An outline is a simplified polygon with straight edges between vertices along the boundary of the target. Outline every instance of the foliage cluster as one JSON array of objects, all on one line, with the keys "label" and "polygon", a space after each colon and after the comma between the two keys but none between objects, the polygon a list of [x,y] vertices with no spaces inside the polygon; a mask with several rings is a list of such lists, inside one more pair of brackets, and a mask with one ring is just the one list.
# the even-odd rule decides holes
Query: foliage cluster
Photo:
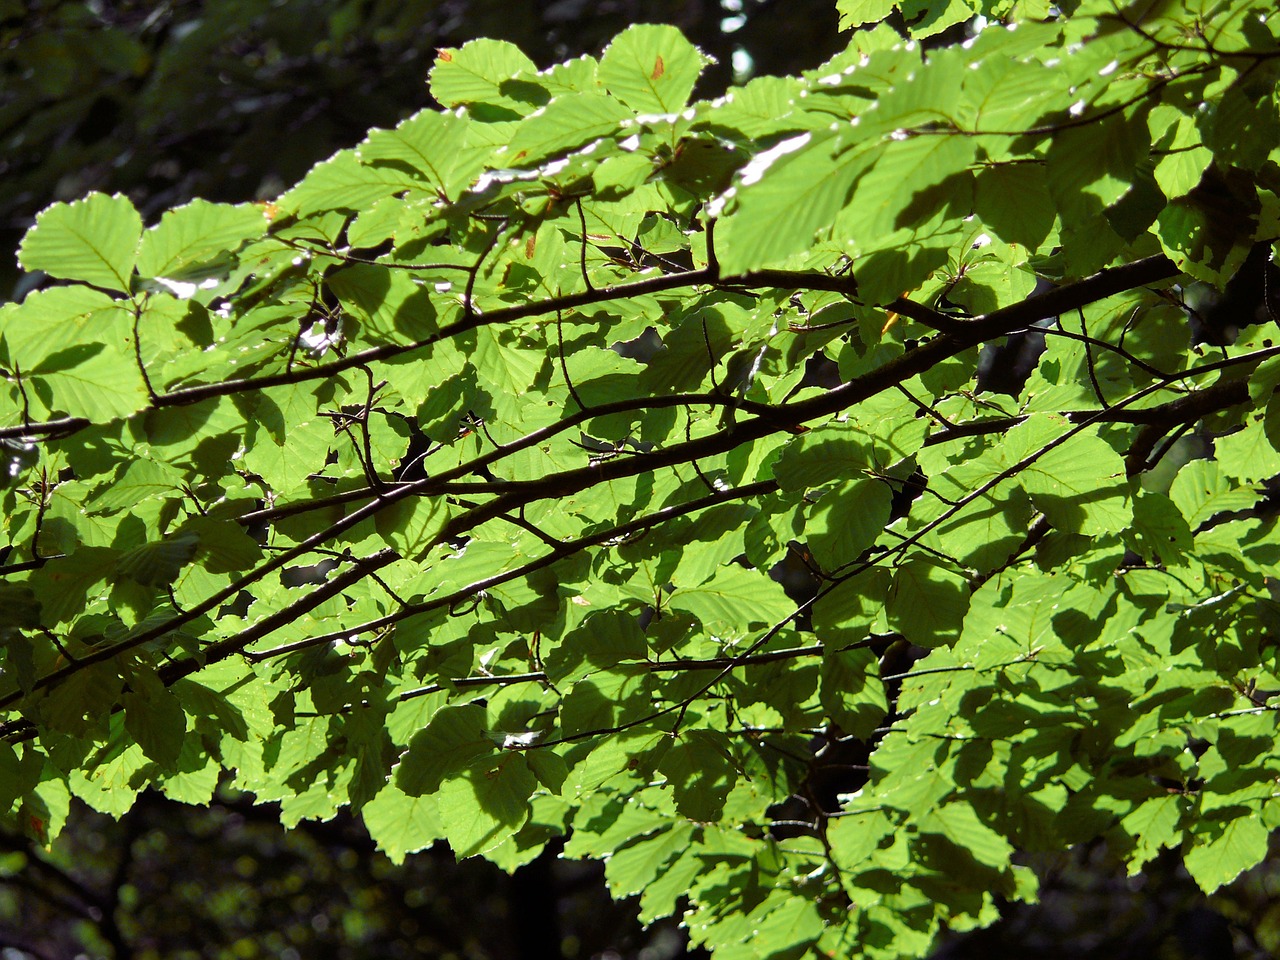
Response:
[{"label": "foliage cluster", "polygon": [[[700,48],[717,58],[698,81],[705,96],[724,92],[744,54],[759,72],[786,73],[796,69],[794,51],[806,51],[805,67],[840,49],[836,12],[829,0],[792,0],[784,5],[750,2],[729,19],[719,0],[567,0],[547,4],[473,0],[171,0],[0,0],[0,245],[14,249],[35,213],[54,200],[72,200],[91,190],[128,193],[148,217],[193,198],[240,201],[272,196],[298,179],[319,158],[360,139],[371,125],[390,126],[425,102],[425,76],[435,49],[482,37],[511,41],[541,65],[600,50],[614,35],[636,20],[677,24]],[[15,265],[7,253],[0,265],[0,287],[10,289]]]},{"label": "foliage cluster", "polygon": [[[647,921],[681,912],[694,942],[736,956],[921,956],[940,931],[992,923],[1001,901],[1034,899],[1037,882],[1020,857],[1104,837],[1134,871],[1172,847],[1205,891],[1259,862],[1280,819],[1274,521],[1267,484],[1280,473],[1280,354],[1269,293],[1280,208],[1280,21],[1264,2],[1017,4],[841,1],[849,47],[810,73],[755,79],[712,101],[690,99],[707,58],[672,26],[634,26],[594,57],[540,70],[511,43],[482,40],[438,51],[428,109],[323,161],[273,203],[182,205],[148,226],[127,198],[98,193],[44,210],[19,249],[22,266],[58,281],[0,310],[1,434],[9,459],[0,609],[0,810],[40,840],[58,833],[72,797],[118,816],[147,785],[186,803],[207,804],[223,775],[297,824],[352,809],[393,860],[442,841],[512,871],[566,832],[568,858],[602,858],[615,896],[638,895]],[[984,390],[982,347],[1034,331],[1045,348],[1013,395]],[[932,35],[978,13],[970,39],[952,44]],[[1213,298],[1232,308],[1231,330],[1201,323]]]}]

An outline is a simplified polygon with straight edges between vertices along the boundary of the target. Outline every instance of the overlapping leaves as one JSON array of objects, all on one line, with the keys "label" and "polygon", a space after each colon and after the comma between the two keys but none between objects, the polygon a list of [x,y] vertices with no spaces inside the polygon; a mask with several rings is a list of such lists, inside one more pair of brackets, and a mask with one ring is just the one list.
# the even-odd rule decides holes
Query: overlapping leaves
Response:
[{"label": "overlapping leaves", "polygon": [[[1188,44],[1177,17],[1130,30],[1113,5],[1068,16],[1033,5],[901,5],[904,23],[922,37],[973,11],[1018,22],[925,54],[887,25],[853,34],[848,52],[801,78],[761,78],[715,102],[689,102],[704,57],[673,28],[629,29],[601,55],[540,71],[510,44],[485,41],[439,52],[429,87],[445,111],[426,110],[321,163],[274,204],[189,204],[146,228],[127,198],[96,195],[46,210],[22,244],[21,263],[58,281],[0,312],[7,553],[0,593],[0,793],[24,828],[55,835],[70,795],[116,814],[148,783],[183,801],[207,802],[219,780],[280,804],[287,823],[352,806],[394,859],[441,841],[512,870],[570,830],[566,856],[606,857],[609,885],[653,919],[683,910],[693,938],[730,956],[919,956],[942,927],[991,923],[997,900],[1034,898],[1035,878],[1012,857],[1103,837],[1133,870],[1173,846],[1206,890],[1259,862],[1276,822],[1274,520],[1264,493],[1280,469],[1273,419],[1277,348],[1264,301],[1231,344],[1210,353],[1186,332],[1199,284],[1223,284],[1246,263],[1267,265],[1278,207],[1275,137],[1255,102],[1278,42],[1237,3],[1211,44]],[[990,390],[991,345],[1032,328],[1048,339],[1034,369],[1006,395]],[[881,20],[895,4],[841,3],[849,23]],[[1248,143],[1229,132],[1233,116],[1259,135]]]}]

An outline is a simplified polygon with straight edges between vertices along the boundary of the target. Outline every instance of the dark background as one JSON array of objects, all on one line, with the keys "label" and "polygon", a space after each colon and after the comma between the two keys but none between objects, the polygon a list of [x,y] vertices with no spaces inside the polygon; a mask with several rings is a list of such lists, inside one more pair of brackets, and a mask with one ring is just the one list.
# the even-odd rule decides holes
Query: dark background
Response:
[{"label": "dark background", "polygon": [[[274,197],[321,159],[430,104],[425,80],[436,49],[482,36],[512,40],[542,67],[582,53],[598,53],[611,37],[633,22],[673,23],[718,62],[702,79],[698,96],[715,96],[736,78],[812,68],[841,48],[833,0],[236,0],[54,2],[50,0],[0,0],[0,300],[24,292],[12,251],[40,208],[96,190],[129,194],[147,219],[193,197],[235,202]],[[281,830],[276,809],[227,793],[210,809],[187,808],[147,793],[119,823],[74,804],[66,831],[49,852],[16,834],[0,831],[0,959],[28,958],[351,958],[580,958],[664,960],[686,955],[684,935],[673,921],[641,931],[633,903],[610,900],[597,865],[558,860],[555,847],[511,878],[477,859],[456,865],[447,849],[432,850],[394,867],[348,817]],[[1200,895],[1172,852],[1132,880],[1103,846],[1033,863],[1043,878],[1041,907],[1010,906],[1003,921],[987,931],[951,938],[935,956],[954,959],[1029,954],[1042,958],[1267,958],[1280,943],[1280,874],[1264,865],[1210,900]]]}]

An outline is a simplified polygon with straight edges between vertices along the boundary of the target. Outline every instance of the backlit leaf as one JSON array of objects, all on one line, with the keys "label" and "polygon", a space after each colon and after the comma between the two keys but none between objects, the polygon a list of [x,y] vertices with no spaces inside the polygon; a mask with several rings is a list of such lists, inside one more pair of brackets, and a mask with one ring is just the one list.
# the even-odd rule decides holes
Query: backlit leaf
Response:
[{"label": "backlit leaf", "polygon": [[60,279],[77,280],[117,292],[129,293],[143,223],[132,203],[124,196],[93,193],[81,200],[53,205],[39,214],[35,225],[26,235],[19,250],[19,260],[24,269],[44,271]]}]

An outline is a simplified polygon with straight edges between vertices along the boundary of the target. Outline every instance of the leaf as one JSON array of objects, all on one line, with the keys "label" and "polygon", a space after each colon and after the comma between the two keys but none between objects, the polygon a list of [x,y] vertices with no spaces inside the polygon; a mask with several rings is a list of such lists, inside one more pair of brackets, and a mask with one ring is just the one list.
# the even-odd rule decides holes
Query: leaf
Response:
[{"label": "leaf", "polygon": [[112,513],[122,509],[136,507],[146,499],[180,495],[178,488],[180,476],[177,471],[165,464],[149,459],[137,459],[125,466],[111,484],[102,486],[97,493],[88,500],[87,506],[93,513]]},{"label": "leaf", "polygon": [[684,107],[703,68],[710,61],[674,27],[664,25],[638,24],[626,29],[614,39],[604,51],[597,69],[597,78],[613,96],[638,113],[675,114]]},{"label": "leaf", "polygon": [[1133,541],[1136,549],[1148,558],[1157,559],[1167,567],[1186,565],[1185,555],[1192,549],[1192,534],[1186,521],[1170,499],[1159,494],[1145,493],[1134,499]]},{"label": "leaf", "polygon": [[142,227],[141,217],[126,196],[91,193],[82,200],[50,206],[37,215],[36,223],[23,239],[18,255],[21,266],[28,271],[42,270],[59,279],[77,280],[120,293],[129,293]]},{"label": "leaf", "polygon": [[55,359],[99,340],[125,336],[127,327],[119,322],[122,316],[117,299],[102,291],[78,285],[54,287],[32,292],[20,306],[12,304],[0,309],[7,363],[29,373],[37,369],[67,369],[68,361]]},{"label": "leaf", "polygon": [[198,543],[198,559],[209,573],[233,573],[249,569],[258,563],[262,554],[261,546],[238,523],[205,516],[191,518],[182,525],[180,533],[196,536]]},{"label": "leaf", "polygon": [[1266,856],[1269,833],[1268,828],[1256,814],[1249,814],[1231,819],[1225,824],[1204,824],[1205,828],[1194,834],[1189,848],[1184,855],[1185,867],[1205,894],[1211,894],[1237,877],[1241,873],[1259,863]]},{"label": "leaf", "polygon": [[827,651],[822,662],[820,699],[823,707],[834,722],[847,734],[862,739],[869,739],[888,711],[888,703],[883,686],[879,679],[879,662],[870,651],[863,650]]},{"label": "leaf", "polygon": [[840,15],[839,29],[843,31],[870,23],[876,23],[887,18],[899,4],[894,0],[837,0],[836,7]]},{"label": "leaf", "polygon": [[1250,376],[1249,383],[1249,392],[1250,400],[1255,406],[1265,405],[1272,399],[1275,388],[1280,382],[1280,355],[1263,361]]},{"label": "leaf", "polygon": [[729,741],[720,733],[708,730],[690,730],[677,735],[657,767],[673,788],[676,811],[694,821],[715,822],[721,817],[727,795],[737,781],[737,772],[730,755]]},{"label": "leaf", "polygon": [[133,316],[121,307],[126,301],[116,300],[104,292],[83,287],[63,287],[33,293],[21,306],[21,315],[15,306],[0,312],[4,345],[11,364],[20,371],[27,404],[43,399],[51,412],[94,417],[126,416],[146,407],[149,398],[140,374],[133,344]]},{"label": "leaf", "polygon": [[723,270],[729,274],[743,273],[784,262],[790,255],[810,249],[818,232],[829,229],[848,200],[855,183],[870,165],[865,155],[854,151],[836,160],[842,140],[832,137],[816,137],[807,132],[785,140],[755,157],[739,174],[726,200],[732,197],[732,207],[717,228],[717,250]]},{"label": "leaf", "polygon": [[698,618],[708,633],[731,634],[751,624],[771,624],[780,620],[792,611],[793,607],[778,584],[757,572],[735,565],[721,568],[711,580],[697,586],[679,589],[671,596],[669,603],[672,609],[685,611]]},{"label": "leaf", "polygon": [[141,670],[134,674],[130,681],[131,690],[122,696],[125,718],[125,728],[147,757],[166,769],[172,769],[176,764],[182,749],[187,727],[186,716],[178,700],[154,674]]},{"label": "leaf", "polygon": [[614,851],[607,861],[605,876],[611,892],[618,897],[624,897],[641,892],[662,875],[668,863],[681,852],[690,839],[690,825],[677,822],[671,825],[669,829],[663,829]]},{"label": "leaf", "polygon": [[13,746],[6,743],[0,746],[0,809],[10,811],[15,800],[36,786],[39,779],[40,756],[33,751],[26,751],[20,759]]},{"label": "leaf", "polygon": [[760,955],[768,957],[795,956],[798,949],[811,943],[822,933],[824,924],[817,905],[803,898],[775,894],[752,911],[748,918],[753,928],[752,941],[759,944]]},{"label": "leaf", "polygon": [[837,480],[859,480],[879,472],[916,453],[927,430],[926,422],[906,400],[890,395],[881,395],[858,405],[856,411],[847,418],[823,424],[804,433],[787,444],[774,466],[774,474],[783,489],[816,488]]},{"label": "leaf", "polygon": [[960,635],[960,627],[969,608],[969,589],[963,577],[933,559],[918,556],[897,567],[886,603],[887,620],[912,643],[925,647],[934,647],[954,641]]},{"label": "leaf", "polygon": [[973,807],[967,803],[957,802],[944,805],[920,822],[922,831],[935,830],[972,855],[979,863],[998,869],[1005,869],[1009,864],[1013,848],[1002,836],[980,821]]},{"label": "leaf", "polygon": [[468,144],[469,123],[466,119],[449,113],[423,110],[397,125],[393,130],[375,130],[356,148],[355,155],[362,165],[410,171],[425,187],[429,186],[449,197],[454,197],[481,171],[485,151]]},{"label": "leaf", "polygon": [[469,356],[481,381],[494,389],[495,401],[499,402],[524,396],[533,386],[538,372],[542,365],[543,357],[513,345],[490,328],[477,330],[476,347]]},{"label": "leaf", "polygon": [[361,817],[372,839],[394,864],[402,864],[406,855],[425,849],[444,836],[444,831],[437,808],[436,798],[432,796],[408,796],[393,783],[386,786],[361,809]]},{"label": "leaf", "polygon": [[486,708],[473,704],[441,707],[424,729],[415,734],[395,773],[395,785],[408,796],[420,796],[437,792],[442,782],[467,767],[475,760],[492,752],[495,746],[485,732]]},{"label": "leaf", "polygon": [[1122,819],[1120,825],[1135,841],[1134,853],[1130,855],[1128,874],[1133,877],[1140,871],[1143,865],[1158,855],[1161,849],[1173,846],[1181,840],[1182,798],[1174,795],[1147,800]]},{"label": "leaf", "polygon": [[436,795],[437,808],[444,827],[444,834],[458,859],[481,854],[497,846],[521,827],[529,817],[529,800],[537,786],[537,780],[522,756],[514,751],[470,765],[464,776],[452,778],[442,783]]},{"label": "leaf", "polygon": [[421,558],[436,544],[449,519],[449,512],[443,497],[402,497],[376,513],[375,525],[379,535],[404,558],[414,560]]},{"label": "leaf", "polygon": [[566,94],[554,99],[522,122],[503,157],[509,157],[512,165],[529,166],[553,155],[577,148],[595,139],[612,135],[621,129],[625,121],[632,120],[635,114],[618,100],[603,93],[587,91]]},{"label": "leaf", "polygon": [[1280,453],[1268,438],[1262,416],[1252,415],[1247,418],[1244,428],[1228,436],[1216,439],[1214,443],[1215,456],[1221,468],[1229,475],[1246,482],[1262,482],[1280,473]]},{"label": "leaf", "polygon": [[0,637],[17,628],[34,628],[41,624],[42,605],[29,585],[9,582],[0,582]]},{"label": "leaf", "polygon": [[1149,139],[1144,126],[1121,113],[1106,117],[1093,124],[1070,128],[1055,136],[1048,151],[1046,168],[1049,188],[1061,216],[1074,224],[1083,225],[1119,200],[1131,186],[1134,170],[1150,149]]},{"label": "leaf", "polygon": [[264,234],[268,223],[261,210],[251,204],[230,205],[212,203],[198,199],[165,213],[158,224],[144,232],[138,252],[137,267],[140,276],[178,282],[197,281],[229,269],[234,254],[242,245]]},{"label": "leaf", "polygon": [[1055,222],[1056,213],[1042,167],[1028,165],[990,166],[979,172],[975,181],[975,207],[984,224],[1008,244],[1018,244],[1030,249],[1036,249],[1045,241]]},{"label": "leaf", "polygon": [[975,159],[976,145],[973,138],[927,135],[903,140],[891,139],[881,150],[868,153],[854,151],[855,158],[875,158],[874,166],[859,178],[849,205],[848,219],[855,227],[857,239],[872,249],[879,238],[896,230],[928,221],[950,205],[967,208],[972,205],[970,179],[966,170]]},{"label": "leaf", "polygon": [[874,856],[882,841],[894,832],[894,822],[885,811],[859,813],[850,811],[840,818],[834,819],[828,830],[828,838],[834,854],[844,869],[856,870],[863,866],[863,862]]},{"label": "leaf", "polygon": [[281,211],[303,217],[330,210],[357,211],[370,206],[378,200],[393,196],[405,190],[422,188],[421,181],[412,175],[394,167],[361,164],[352,150],[344,150],[315,165],[301,182],[281,196],[276,203]]},{"label": "leaf", "polygon": [[425,340],[437,332],[437,312],[432,302],[428,287],[413,278],[410,272],[376,264],[356,264],[329,276],[326,281],[329,288],[361,324],[361,336],[375,343],[401,343]]},{"label": "leaf", "polygon": [[874,464],[874,454],[863,436],[842,424],[826,424],[793,441],[785,448],[774,469],[774,473],[783,488],[804,489],[818,487],[835,480],[857,480]]},{"label": "leaf", "polygon": [[852,480],[830,488],[809,511],[805,527],[807,545],[821,569],[830,571],[852,561],[876,542],[889,519],[892,494],[888,484],[871,480]]},{"label": "leaf", "polygon": [[75,671],[61,683],[51,689],[46,698],[35,705],[40,718],[50,729],[76,737],[83,737],[92,730],[100,729],[109,717],[123,686],[123,680],[110,664],[95,664]]},{"label": "leaf", "polygon": [[199,539],[191,534],[143,544],[121,555],[115,570],[115,577],[124,577],[146,586],[167,586],[176,580],[180,570],[194,557]]},{"label": "leaf", "polygon": [[468,106],[491,109],[484,115],[493,119],[509,119],[528,113],[536,101],[545,100],[547,94],[539,88],[516,79],[519,74],[536,72],[536,66],[513,44],[503,41],[482,39],[470,41],[459,48],[440,49],[430,74],[429,85],[432,96],[446,107]]},{"label": "leaf", "polygon": [[1070,442],[1049,448],[1057,435],[1056,417],[1032,419],[1012,429],[1006,437],[1001,454],[1007,462],[1016,463],[1040,450],[1046,450],[1019,474],[1018,481],[1030,496],[1037,508],[1043,511],[1057,529],[1095,535],[1099,532],[1121,532],[1133,520],[1124,462],[1109,444],[1096,437],[1078,436]]},{"label": "leaf", "polygon": [[1217,462],[1208,460],[1192,460],[1182,467],[1175,478],[1169,492],[1170,497],[1193,531],[1206,521],[1220,514],[1249,508],[1256,502],[1257,496],[1250,488],[1238,486],[1228,475],[1224,476]]}]

